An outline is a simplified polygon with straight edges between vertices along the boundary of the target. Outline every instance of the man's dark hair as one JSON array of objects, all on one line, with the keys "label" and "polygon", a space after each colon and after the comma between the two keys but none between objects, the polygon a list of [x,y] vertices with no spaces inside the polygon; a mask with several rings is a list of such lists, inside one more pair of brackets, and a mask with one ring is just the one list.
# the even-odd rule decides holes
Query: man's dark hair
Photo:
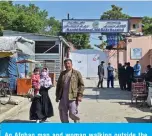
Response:
[{"label": "man's dark hair", "polygon": [[41,70],[37,67],[36,67],[33,72],[36,73],[34,72],[39,72]]},{"label": "man's dark hair", "polygon": [[120,64],[119,62],[118,66],[122,66],[121,62]]},{"label": "man's dark hair", "polygon": [[126,65],[129,63],[125,62],[125,66]]},{"label": "man's dark hair", "polygon": [[147,69],[148,67],[150,70],[151,66],[152,65],[147,65]]},{"label": "man's dark hair", "polygon": [[130,62],[128,62],[127,65],[130,66]]},{"label": "man's dark hair", "polygon": [[64,59],[64,64],[69,61],[72,63],[72,60],[70,59],[66,59],[65,61]]},{"label": "man's dark hair", "polygon": [[135,62],[138,63],[139,63],[139,61]]}]

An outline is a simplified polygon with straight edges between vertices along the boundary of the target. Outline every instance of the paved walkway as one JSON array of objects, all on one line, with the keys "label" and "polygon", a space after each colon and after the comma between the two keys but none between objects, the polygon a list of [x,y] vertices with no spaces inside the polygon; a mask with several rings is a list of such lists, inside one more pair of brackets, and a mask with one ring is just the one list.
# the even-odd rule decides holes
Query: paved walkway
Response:
[{"label": "paved walkway", "polygon": [[[110,89],[98,89],[96,88],[97,84],[97,80],[93,79],[95,80],[85,80],[85,82],[86,90],[85,88],[84,98],[79,108],[81,120],[81,122],[150,122],[150,118],[151,114],[149,110],[149,108],[140,108],[130,104],[130,92],[125,91],[121,91],[118,87],[118,83],[116,81],[115,83],[115,87],[114,89],[108,88]],[[31,102],[23,107],[19,110],[12,114],[13,115],[6,120],[4,121],[8,122],[29,122],[29,110]],[[48,121],[51,122],[60,122],[58,112],[58,103],[55,102],[55,88],[50,89],[50,97],[52,101],[54,108],[55,116],[49,119]],[[106,82],[104,82],[105,86]]]}]

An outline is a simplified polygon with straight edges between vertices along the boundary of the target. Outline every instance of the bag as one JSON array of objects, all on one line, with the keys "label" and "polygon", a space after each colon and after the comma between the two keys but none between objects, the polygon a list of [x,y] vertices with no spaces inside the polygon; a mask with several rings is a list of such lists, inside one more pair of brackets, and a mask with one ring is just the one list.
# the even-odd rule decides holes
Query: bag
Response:
[{"label": "bag", "polygon": [[27,97],[32,99],[34,96],[34,89],[32,88],[30,88],[27,94]]}]

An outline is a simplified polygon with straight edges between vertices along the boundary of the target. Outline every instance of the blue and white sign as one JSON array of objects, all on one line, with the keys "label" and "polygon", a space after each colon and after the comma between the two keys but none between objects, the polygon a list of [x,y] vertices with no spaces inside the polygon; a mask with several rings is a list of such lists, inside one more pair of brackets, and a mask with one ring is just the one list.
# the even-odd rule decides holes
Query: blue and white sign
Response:
[{"label": "blue and white sign", "polygon": [[107,46],[113,46],[118,45],[118,36],[114,34],[108,34],[107,37]]},{"label": "blue and white sign", "polygon": [[62,20],[62,32],[65,33],[127,33],[129,30],[128,24],[128,20],[90,20],[92,19],[88,20],[78,20],[72,19],[74,20]]},{"label": "blue and white sign", "polygon": [[142,58],[142,48],[131,48],[131,59],[135,59],[138,60]]}]

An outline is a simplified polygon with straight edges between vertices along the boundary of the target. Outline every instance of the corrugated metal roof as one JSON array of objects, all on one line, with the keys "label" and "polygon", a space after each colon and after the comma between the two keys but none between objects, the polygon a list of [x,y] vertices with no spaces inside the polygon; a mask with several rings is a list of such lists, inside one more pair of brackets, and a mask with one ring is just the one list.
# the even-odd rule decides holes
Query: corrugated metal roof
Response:
[{"label": "corrugated metal roof", "polygon": [[67,41],[66,39],[61,36],[57,36],[47,35],[35,33],[29,33],[16,31],[8,30],[3,30],[3,35],[6,36],[21,36],[26,38],[29,39],[36,41],[38,40],[38,41],[42,40],[46,41],[44,40],[51,41],[51,39],[54,41],[59,40],[63,42],[66,46],[70,47],[70,46]]},{"label": "corrugated metal roof", "polygon": [[17,31],[7,30],[3,30],[3,34],[9,34],[7,33],[14,34],[24,34],[29,35],[42,36],[53,38],[60,38],[58,36],[54,36],[41,34],[35,33],[30,33]]}]

